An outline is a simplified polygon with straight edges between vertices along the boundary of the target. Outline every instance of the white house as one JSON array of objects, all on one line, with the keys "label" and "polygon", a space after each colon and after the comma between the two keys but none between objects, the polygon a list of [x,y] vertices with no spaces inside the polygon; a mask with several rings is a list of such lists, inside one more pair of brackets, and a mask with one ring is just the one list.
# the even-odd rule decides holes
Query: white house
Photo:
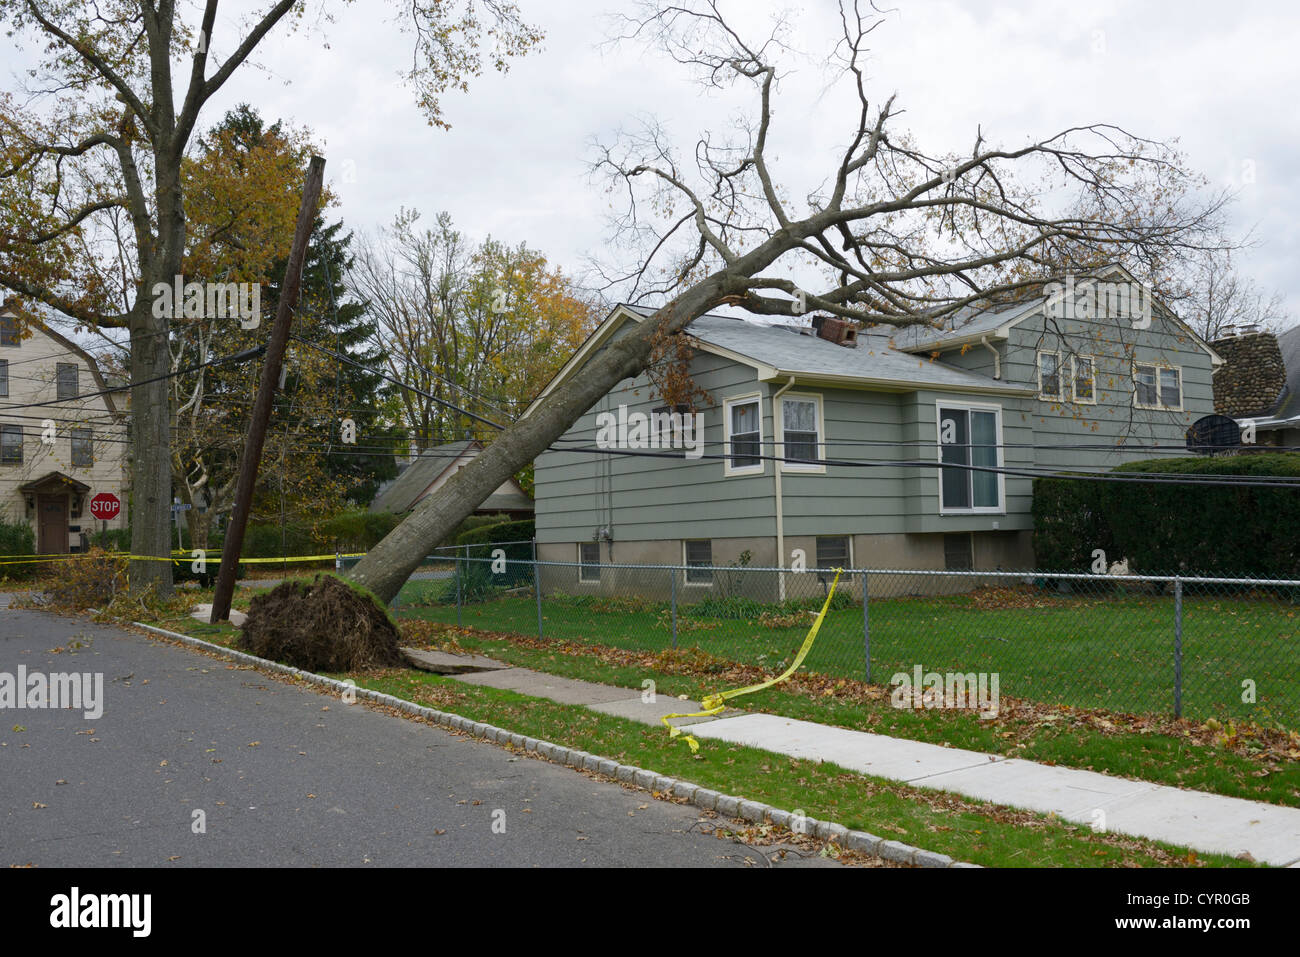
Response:
[{"label": "white house", "polygon": [[[35,534],[39,554],[76,552],[83,548],[83,537],[96,530],[126,526],[127,499],[124,484],[127,438],[126,419],[118,407],[125,404],[126,393],[105,394],[109,388],[94,359],[79,346],[36,320],[19,318],[14,298],[0,306],[0,514],[9,521],[29,521]],[[99,521],[90,515],[91,500],[102,492],[116,496],[121,506],[114,518]]]}]

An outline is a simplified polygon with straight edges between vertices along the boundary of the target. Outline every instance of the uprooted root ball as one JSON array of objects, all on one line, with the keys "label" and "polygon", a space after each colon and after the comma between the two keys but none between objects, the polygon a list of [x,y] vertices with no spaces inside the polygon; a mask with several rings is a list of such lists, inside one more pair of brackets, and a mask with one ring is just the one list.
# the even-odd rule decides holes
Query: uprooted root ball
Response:
[{"label": "uprooted root ball", "polygon": [[237,646],[242,650],[310,671],[343,672],[402,664],[397,628],[376,600],[333,577],[318,575],[312,584],[299,581],[285,582],[267,593],[254,597]]}]

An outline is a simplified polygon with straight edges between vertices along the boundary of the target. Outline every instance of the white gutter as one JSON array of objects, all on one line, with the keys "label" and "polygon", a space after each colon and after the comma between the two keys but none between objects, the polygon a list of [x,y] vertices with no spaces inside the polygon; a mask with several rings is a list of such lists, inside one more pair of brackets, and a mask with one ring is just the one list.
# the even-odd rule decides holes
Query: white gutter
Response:
[{"label": "white gutter", "polygon": [[[775,495],[777,543],[777,559],[776,568],[784,569],[784,531],[782,477],[782,462],[774,459]],[[791,375],[787,383],[774,393],[772,397],[773,423],[773,439],[778,428],[780,409],[779,401],[782,395],[795,384],[795,377]],[[785,578],[783,574],[778,574],[779,590],[779,601],[785,601]],[[781,444],[782,458],[784,457],[784,445],[783,440]]]},{"label": "white gutter", "polygon": [[993,379],[1001,381],[1000,360],[1000,354],[996,348],[989,343],[987,335],[981,337],[980,344],[990,351],[993,355],[995,363],[995,370]]}]

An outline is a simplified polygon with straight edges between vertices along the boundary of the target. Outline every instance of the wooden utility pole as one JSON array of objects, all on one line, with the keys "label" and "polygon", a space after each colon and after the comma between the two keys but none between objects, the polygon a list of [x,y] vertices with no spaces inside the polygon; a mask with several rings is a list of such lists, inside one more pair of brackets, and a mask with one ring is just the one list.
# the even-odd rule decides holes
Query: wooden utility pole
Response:
[{"label": "wooden utility pole", "polygon": [[283,358],[287,347],[292,316],[299,297],[302,270],[310,236],[317,213],[317,205],[323,182],[324,158],[313,155],[310,163],[276,315],[267,348],[265,361],[246,442],[244,447],[231,517],[224,542],[210,618],[212,624],[228,619],[242,545]]}]

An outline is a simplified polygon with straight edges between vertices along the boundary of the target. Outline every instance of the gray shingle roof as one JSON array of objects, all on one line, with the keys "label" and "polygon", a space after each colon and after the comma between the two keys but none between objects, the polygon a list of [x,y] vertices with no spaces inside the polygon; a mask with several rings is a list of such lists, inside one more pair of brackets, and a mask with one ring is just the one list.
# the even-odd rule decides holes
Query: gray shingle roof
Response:
[{"label": "gray shingle roof", "polygon": [[1026,302],[992,309],[979,309],[968,306],[956,312],[945,320],[942,328],[920,325],[908,326],[897,330],[893,335],[894,344],[899,350],[919,349],[940,344],[946,341],[982,335],[991,333],[1011,317],[1027,308],[1031,303]]},{"label": "gray shingle roof", "polygon": [[400,514],[410,509],[420,494],[472,444],[472,440],[464,440],[425,450],[390,484],[378,494],[370,506],[370,511],[388,511]]},{"label": "gray shingle roof", "polygon": [[[857,348],[846,348],[808,334],[799,334],[795,326],[707,314],[692,322],[688,331],[702,341],[771,366],[783,374],[856,378],[867,384],[895,385],[900,388],[930,387],[1019,392],[1018,388],[979,374],[907,353],[889,344],[890,335],[870,329],[859,332]],[[651,315],[655,310],[642,307],[627,307],[642,315]]]},{"label": "gray shingle roof", "polygon": [[1296,326],[1278,335],[1277,339],[1286,370],[1286,386],[1278,406],[1271,415],[1282,420],[1300,415],[1300,326]]}]

